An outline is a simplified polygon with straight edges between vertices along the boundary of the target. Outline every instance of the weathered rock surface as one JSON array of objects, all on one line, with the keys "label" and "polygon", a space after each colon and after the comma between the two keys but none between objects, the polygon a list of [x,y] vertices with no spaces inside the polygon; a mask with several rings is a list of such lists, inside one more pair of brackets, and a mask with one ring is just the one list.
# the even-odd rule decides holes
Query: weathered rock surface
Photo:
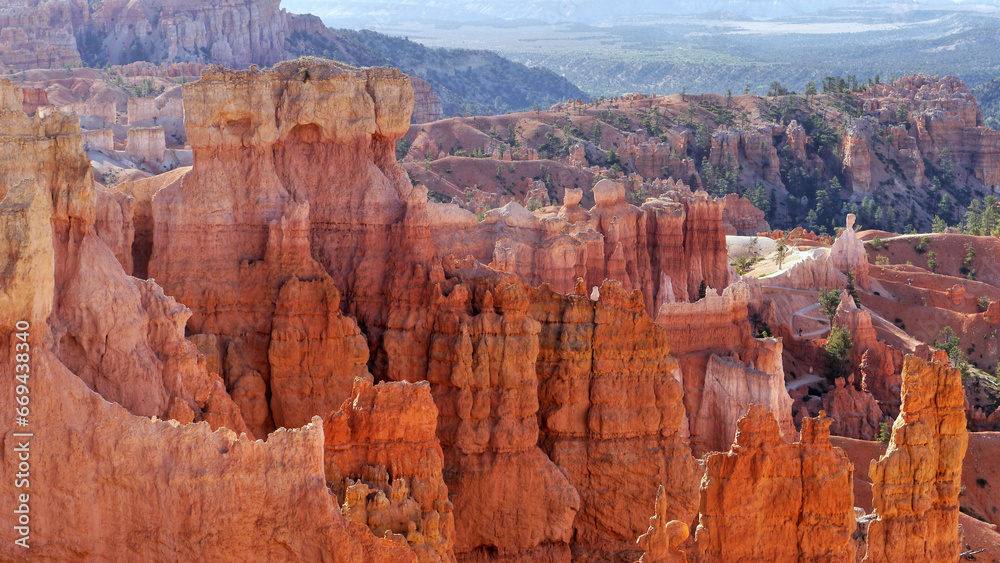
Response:
[{"label": "weathered rock surface", "polygon": [[[795,440],[797,433],[792,422],[792,400],[784,386],[784,377],[780,370],[768,372],[746,365],[737,358],[726,358],[713,354],[709,359],[705,372],[704,388],[701,393],[699,408],[690,415],[692,446],[696,452],[725,450],[725,442],[731,443],[737,434],[738,420],[755,405],[764,406],[777,418],[782,436],[787,440]],[[778,349],[774,357],[780,358],[780,342],[777,342]]]},{"label": "weathered rock surface", "polygon": [[[382,69],[361,71],[330,63],[304,61],[279,65],[272,71],[208,71],[201,82],[186,85],[187,133],[195,154],[195,168],[157,193],[152,202],[154,241],[148,272],[194,311],[189,329],[221,336],[223,348],[234,346],[241,361],[228,361],[227,384],[232,390],[244,376],[251,379],[241,385],[267,389],[276,362],[280,387],[301,398],[310,394],[309,381],[317,382],[331,376],[329,368],[360,365],[363,371],[368,352],[344,341],[355,359],[344,364],[319,352],[324,345],[360,334],[337,319],[337,287],[352,288],[354,284],[344,283],[350,261],[361,257],[332,239],[347,210],[361,205],[366,190],[371,198],[385,198],[388,189],[394,202],[409,185],[391,157],[394,137],[404,133],[412,95],[405,76]],[[323,409],[297,412],[286,422],[284,415],[259,417],[259,431],[327,412],[345,399],[356,372],[352,367],[342,377],[338,393],[321,398]],[[300,281],[328,279],[328,272],[339,273],[333,284],[309,286],[323,290],[296,291],[298,297],[311,300],[312,306],[290,304],[287,297],[280,316],[293,315],[296,320],[273,319],[283,285],[296,276]],[[328,225],[326,251],[315,260],[310,252],[311,225]],[[322,162],[344,172],[333,179],[344,187],[330,190],[324,179],[307,173]],[[318,112],[316,100],[349,105],[336,112]],[[284,388],[284,373],[295,374],[298,382]],[[198,272],[206,266],[212,271],[210,286]],[[316,318],[310,308],[323,303],[323,318]],[[373,241],[386,234],[386,227],[370,233]],[[272,407],[284,404],[281,393],[271,398]],[[273,92],[286,92],[277,109]],[[255,391],[246,397],[257,404],[263,397]],[[364,155],[375,146],[375,161]],[[282,336],[272,350],[271,335]],[[269,170],[258,176],[249,170]],[[380,207],[368,201],[368,209]]]},{"label": "weathered rock surface", "polygon": [[[25,117],[19,104],[10,103],[4,109],[5,128],[0,133],[0,153],[7,155],[0,167],[1,185],[43,190],[50,194],[55,268],[53,273],[57,291],[53,304],[52,334],[54,354],[92,389],[137,415],[199,420],[214,411],[231,415],[211,418],[236,431],[247,430],[237,410],[231,407],[217,374],[207,373],[203,358],[185,337],[184,327],[190,312],[152,283],[127,277],[119,260],[128,260],[125,250],[131,243],[127,234],[131,220],[128,201],[95,189],[89,162],[84,155],[78,126],[73,118],[59,112],[42,119]],[[20,90],[2,81],[0,99],[20,99]],[[108,239],[119,254],[118,259],[103,239]]]},{"label": "weathered rock surface", "polygon": [[348,519],[368,527],[376,537],[387,537],[406,545],[416,553],[418,562],[456,561],[453,551],[455,532],[453,509],[442,475],[444,458],[435,434],[438,413],[427,382],[412,384],[404,381],[374,385],[358,377],[349,396],[340,409],[326,416],[323,423],[325,432],[324,460],[327,481],[341,503],[343,513]]},{"label": "weathered rock surface", "polygon": [[644,553],[637,563],[687,563],[686,555],[677,547],[691,535],[688,526],[682,522],[668,519],[668,504],[663,486],[658,487],[656,499],[654,516],[650,518],[650,524],[647,532],[639,537],[636,542]]},{"label": "weathered rock surface", "polygon": [[[166,556],[197,560],[304,558],[342,560],[413,561],[413,553],[342,517],[325,485],[322,423],[317,419],[300,430],[274,433],[266,443],[229,430],[246,431],[219,378],[207,372],[207,361],[182,334],[188,312],[151,282],[129,279],[94,229],[97,196],[76,123],[60,113],[41,120],[27,119],[13,100],[21,94],[7,82],[0,82],[0,153],[7,155],[0,167],[0,227],[4,232],[0,256],[0,337],[11,343],[18,321],[27,321],[31,354],[30,458],[30,501],[30,522],[34,533],[28,538],[32,559],[159,560]],[[0,388],[8,397],[15,394],[13,346],[0,349]],[[16,437],[5,436],[5,471],[17,472]],[[4,485],[2,509],[13,514],[23,489]],[[3,560],[23,560],[26,552],[12,542],[5,542],[0,551]],[[167,410],[181,422],[156,420]],[[74,364],[86,377],[77,377],[63,363]],[[5,424],[13,425],[12,414],[3,414]],[[196,415],[207,423],[188,424]]]},{"label": "weathered rock surface", "polygon": [[855,548],[851,535],[856,528],[853,503],[853,466],[843,451],[829,443],[830,418],[804,419],[801,442],[789,443],[782,439],[775,418],[761,407],[751,407],[749,413],[740,420],[736,440],[729,452],[712,454],[707,458],[706,475],[703,481],[699,522],[696,533],[698,561],[854,561]]},{"label": "weathered rock surface", "polygon": [[88,21],[89,9],[86,0],[10,0],[0,7],[0,66],[23,69],[77,66],[82,63],[74,34]]},{"label": "weathered rock surface", "polygon": [[548,282],[558,293],[574,292],[577,278],[582,278],[588,288],[599,287],[606,278],[620,281],[626,291],[640,290],[647,312],[654,317],[657,305],[664,302],[689,302],[697,299],[700,286],[725,287],[729,280],[725,235],[721,222],[723,202],[709,198],[704,192],[693,193],[682,185],[637,207],[626,202],[624,183],[602,179],[594,188],[595,205],[589,212],[580,208],[577,195],[567,189],[568,198],[556,217],[538,218],[515,202],[486,213],[477,233],[443,233],[437,245],[442,253],[453,252],[457,255],[470,255],[498,269],[513,273],[533,287]]},{"label": "weathered rock surface", "polygon": [[443,118],[443,111],[440,100],[437,96],[431,89],[431,85],[422,79],[412,76],[410,78],[414,93],[414,107],[410,122],[416,124],[432,122]]},{"label": "weathered rock surface", "polygon": [[872,150],[869,141],[873,133],[872,128],[866,119],[858,118],[850,121],[841,137],[840,144],[840,152],[843,156],[843,165],[847,183],[854,193],[864,195],[869,193],[872,189],[872,167],[871,154]]},{"label": "weathered rock surface", "polygon": [[271,412],[277,426],[296,427],[306,423],[315,413],[332,411],[336,404],[348,396],[356,378],[372,380],[367,368],[368,354],[367,341],[354,320],[340,313],[340,294],[328,276],[313,280],[301,280],[294,276],[281,286],[274,307],[268,356],[270,367]]},{"label": "weathered rock surface", "polygon": [[[446,281],[429,239],[430,228],[449,228],[438,207],[426,202],[426,191],[412,188],[394,158],[394,141],[406,131],[413,100],[407,77],[384,69],[359,70],[327,62],[299,60],[265,72],[212,71],[200,82],[186,86],[187,133],[195,152],[195,166],[183,179],[159,192],[153,201],[155,232],[150,274],[189,302],[196,313],[189,325],[196,332],[217,334],[227,347],[227,383],[249,420],[263,428],[285,424],[285,397],[295,401],[297,416],[347,398],[350,382],[371,363],[379,376],[398,381],[431,381],[440,413],[437,433],[443,446],[456,520],[467,523],[455,533],[456,554],[486,549],[515,554],[551,543],[565,552],[580,497],[537,445],[537,379],[535,371],[538,325],[526,315],[523,289],[509,288],[489,306],[456,279]],[[297,284],[298,329],[297,344],[279,339],[282,312],[273,310],[286,283]],[[356,315],[366,330],[373,354],[370,363],[357,331],[337,319],[341,309]],[[321,406],[309,395],[319,382],[329,391]],[[264,162],[268,173],[249,185],[243,179]],[[213,268],[212,284],[192,273],[206,263]],[[332,347],[349,355],[333,364],[323,353]],[[300,280],[330,277],[334,284],[288,282],[294,273]],[[339,108],[338,112],[318,111],[317,99]],[[212,247],[216,255],[206,254],[207,240],[233,241]],[[226,191],[209,195],[204,186],[224,186]],[[240,106],[229,106],[235,84]],[[316,363],[303,371],[300,357]],[[306,288],[327,288],[313,296]],[[339,305],[332,288],[341,288]],[[270,391],[270,408],[262,401]]]},{"label": "weathered rock surface", "polygon": [[184,0],[158,0],[145,6],[120,0],[104,1],[91,16],[91,28],[108,39],[109,57],[112,63],[120,64],[131,60],[133,45],[138,45],[155,60],[186,61],[202,60],[203,51],[209,52],[213,61],[227,66],[244,67],[250,64],[271,65],[286,58],[284,43],[289,30],[288,14],[279,8],[280,0],[225,0],[208,4],[193,4]]},{"label": "weathered rock surface", "polygon": [[115,146],[114,132],[109,129],[101,129],[93,131],[83,131],[81,135],[84,143],[85,149],[95,148],[110,152],[114,150]]},{"label": "weathered rock surface", "polygon": [[869,525],[866,561],[918,560],[934,562],[954,561],[961,550],[958,526],[962,463],[968,444],[961,377],[959,370],[946,365],[926,361],[908,355],[904,363],[901,413],[893,426],[889,447],[884,456],[871,464],[873,502],[878,518]]},{"label": "weathered rock surface", "polygon": [[[627,135],[619,148],[620,155],[626,163],[630,164],[637,174],[647,179],[670,177],[687,180],[693,176],[697,177],[694,160],[688,157],[689,146],[694,140],[689,133],[682,134],[671,130],[666,133],[666,141],[655,138],[647,138],[634,134]],[[574,154],[571,150],[570,161],[578,166],[584,167],[589,165],[584,153],[578,151]]]},{"label": "weathered rock surface", "polygon": [[861,95],[865,110],[877,116],[881,123],[894,123],[900,114],[907,116],[908,127],[893,129],[894,139],[899,138],[901,152],[909,158],[899,160],[912,161],[916,172],[924,172],[923,158],[940,168],[950,165],[959,183],[993,186],[1000,185],[1000,163],[994,158],[983,158],[984,153],[996,150],[1000,143],[1000,132],[984,127],[981,112],[967,86],[959,79],[952,76],[941,77],[918,74],[905,76],[890,84],[878,84],[871,90]]},{"label": "weathered rock surface", "polygon": [[137,158],[144,162],[152,164],[160,163],[163,159],[166,148],[166,141],[163,127],[143,127],[130,129],[127,134],[127,141],[126,150],[128,154]]},{"label": "weathered rock surface", "polygon": [[[233,491],[221,456],[278,481],[253,490],[278,526],[298,526],[302,536],[286,541],[282,531],[230,547],[235,557],[273,557],[278,544],[307,558],[326,548],[336,560],[497,561],[607,559],[684,560],[678,548],[696,514],[698,467],[691,453],[723,449],[736,438],[731,452],[709,457],[698,551],[707,559],[848,559],[852,521],[849,464],[826,441],[831,421],[807,419],[797,444],[777,338],[754,338],[775,312],[754,278],[730,285],[723,225],[725,203],[672,181],[640,208],[627,203],[625,183],[600,182],[591,211],[580,209],[583,193],[565,190],[561,212],[532,213],[515,202],[477,217],[463,208],[428,201],[427,188],[411,185],[394,158],[394,144],[408,128],[414,96],[406,76],[383,69],[360,69],[304,58],[264,71],[207,70],[203,81],[185,86],[187,130],[194,153],[194,167],[95,191],[76,128],[57,117],[36,124],[37,145],[69,164],[62,168],[9,158],[0,169],[0,186],[13,186],[5,247],[10,256],[41,255],[34,268],[2,270],[44,319],[53,307],[50,344],[83,395],[115,400],[134,414],[174,418],[176,423],[149,422],[115,407],[123,424],[136,424],[172,457],[193,437],[213,452],[197,450],[206,498]],[[754,132],[740,156],[763,170],[780,130]],[[871,366],[877,339],[866,337],[863,314],[843,307],[842,320],[857,330]],[[222,429],[212,435],[199,420],[262,438],[276,428],[306,426],[253,444]],[[150,558],[140,540],[132,552],[94,551],[94,558]],[[851,411],[860,393],[843,386],[830,406]],[[53,198],[32,194],[25,180],[43,178]],[[847,264],[858,265],[857,241],[837,251]],[[215,536],[193,557],[219,557]],[[21,107],[24,97],[0,88],[0,101]],[[868,410],[844,432],[871,429]],[[828,254],[829,277],[842,287],[843,277]],[[304,502],[275,508],[271,494]],[[169,549],[169,531],[148,549]],[[217,451],[247,451],[252,461]],[[654,522],[647,511],[658,487]],[[179,434],[174,445],[156,429]],[[215,521],[196,528],[216,535]],[[145,279],[126,278],[126,267]],[[174,499],[161,491],[155,503]],[[247,513],[221,502],[234,515]]]},{"label": "weathered rock surface", "polygon": [[849,330],[853,345],[850,355],[851,362],[861,379],[852,377],[851,386],[871,394],[887,414],[895,415],[899,410],[902,381],[901,374],[903,366],[903,351],[878,340],[870,312],[858,308],[846,289],[841,295],[841,301],[832,323]]},{"label": "weathered rock surface", "polygon": [[[100,187],[96,188],[96,206],[95,229],[99,238],[106,244],[127,274],[131,275],[133,270],[133,262],[132,249],[135,237],[135,201],[133,197],[126,193]],[[86,135],[82,133],[81,137],[86,145]]]},{"label": "weathered rock surface", "polygon": [[846,227],[836,239],[830,249],[830,257],[835,267],[846,276],[849,272],[853,274],[855,284],[862,289],[870,289],[869,263],[867,257],[867,249],[854,231],[855,215],[848,214],[846,220]]},{"label": "weathered rock surface", "polygon": [[719,295],[711,289],[704,298],[694,303],[662,303],[656,318],[656,323],[665,328],[673,353],[679,360],[684,382],[684,401],[689,418],[692,450],[698,455],[708,451],[723,451],[734,437],[738,420],[752,404],[765,405],[780,421],[782,434],[789,440],[794,440],[795,429],[792,425],[791,399],[784,387],[781,341],[773,338],[753,338],[754,330],[750,320],[752,313],[764,321],[770,316],[756,281],[744,280],[728,287]]},{"label": "weathered rock surface", "polygon": [[770,226],[765,219],[765,213],[758,209],[747,199],[736,194],[727,194],[724,199],[723,220],[724,229],[727,235],[738,235],[753,236],[759,233],[770,231]]},{"label": "weathered rock surface", "polygon": [[574,524],[576,549],[605,555],[634,548],[634,539],[647,525],[646,507],[653,500],[651,482],[667,489],[656,502],[665,508],[667,519],[693,521],[696,509],[699,472],[685,440],[685,420],[681,378],[676,360],[670,356],[665,332],[646,315],[639,292],[626,293],[618,282],[607,281],[600,288],[600,299],[592,301],[583,290],[571,295],[556,294],[546,288],[533,292],[528,313],[541,324],[538,353],[540,446],[562,468],[581,495],[582,505]]},{"label": "weathered rock surface", "polygon": [[822,397],[823,408],[832,419],[831,434],[870,441],[877,439],[884,416],[875,398],[868,392],[859,390],[846,384],[843,378],[837,378],[835,382],[835,388]]},{"label": "weathered rock surface", "polygon": [[22,108],[25,114],[30,116],[35,114],[40,110],[51,110],[52,108],[48,99],[47,91],[41,88],[23,88],[23,101]]},{"label": "weathered rock surface", "polygon": [[724,170],[731,170],[750,181],[749,186],[753,183],[752,179],[758,179],[770,186],[779,189],[784,188],[780,173],[780,162],[774,139],[784,134],[784,129],[780,124],[770,123],[762,123],[748,130],[730,129],[723,125],[712,134],[709,161],[712,166]]}]

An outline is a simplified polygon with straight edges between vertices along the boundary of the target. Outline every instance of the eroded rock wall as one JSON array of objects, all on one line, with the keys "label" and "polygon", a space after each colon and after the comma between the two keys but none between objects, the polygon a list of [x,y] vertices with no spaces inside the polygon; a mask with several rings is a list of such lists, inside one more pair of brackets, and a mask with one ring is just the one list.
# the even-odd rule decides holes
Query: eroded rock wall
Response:
[{"label": "eroded rock wall", "polygon": [[729,452],[708,455],[702,489],[699,521],[696,533],[698,561],[710,562],[749,561],[854,561],[855,547],[851,537],[856,528],[853,501],[853,466],[845,453],[829,443],[831,419],[824,417],[804,420],[801,441],[789,443],[782,439],[777,422],[769,412],[755,405],[740,421],[736,439]]},{"label": "eroded rock wall", "polygon": [[871,464],[873,505],[878,517],[868,527],[868,549],[864,561],[916,560],[934,562],[954,561],[962,550],[958,526],[962,463],[968,444],[961,373],[956,368],[907,356],[904,363],[901,413],[894,423],[889,445],[885,455]]},{"label": "eroded rock wall", "polygon": [[448,490],[443,480],[443,453],[435,434],[438,414],[428,383],[391,382],[374,386],[363,378],[354,379],[351,394],[340,408],[326,416],[323,423],[325,432],[324,457],[326,479],[341,505],[341,510],[348,519],[368,527],[376,537],[388,537],[414,551],[420,563],[454,561],[455,526],[452,503],[448,500]]},{"label": "eroded rock wall", "polygon": [[670,519],[692,521],[695,513],[699,472],[687,446],[682,382],[678,364],[670,354],[665,332],[646,315],[639,292],[626,293],[619,282],[606,281],[600,288],[600,298],[593,302],[583,291],[563,296],[545,288],[533,293],[529,313],[541,323],[537,369],[539,376],[539,414],[542,449],[562,468],[581,495],[582,505],[574,524],[576,548],[599,556],[635,548],[634,539],[647,525],[646,507],[653,501],[651,482],[660,486],[662,496],[657,499]]},{"label": "eroded rock wall", "polygon": [[[0,154],[7,155],[0,166],[0,187],[26,189],[32,184],[50,199],[55,283],[57,290],[52,319],[52,353],[92,389],[137,415],[179,418],[184,421],[201,420],[211,412],[226,413],[221,423],[236,431],[247,430],[237,410],[228,405],[221,380],[206,371],[204,359],[185,337],[184,327],[190,312],[171,297],[165,296],[158,285],[128,277],[106,238],[124,261],[130,220],[129,201],[95,188],[90,164],[83,152],[83,142],[75,119],[59,112],[42,119],[25,117],[19,104],[10,103],[3,111],[5,126],[0,133]],[[1,99],[10,100],[21,97],[20,91],[8,82],[0,82]]]},{"label": "eroded rock wall", "polygon": [[[276,432],[266,443],[232,431],[245,431],[219,379],[207,371],[207,361],[182,334],[187,312],[151,282],[129,279],[95,230],[96,194],[76,122],[61,114],[38,120],[26,118],[18,106],[6,103],[21,94],[7,82],[0,82],[0,153],[17,154],[0,165],[0,229],[5,233],[0,244],[0,337],[10,343],[20,321],[31,355],[29,425],[30,475],[30,557],[45,560],[160,560],[166,555],[188,559],[284,559],[295,556],[311,559],[413,561],[413,553],[342,517],[325,485],[322,423],[318,418],[300,430]],[[0,387],[7,396],[15,396],[14,347],[0,349]],[[5,471],[17,471],[16,437],[5,436]],[[11,482],[3,486],[2,510],[13,513],[20,490]],[[11,541],[0,547],[0,559],[21,560],[25,552]],[[85,377],[72,373],[64,363],[75,364]],[[13,428],[12,410],[1,416]],[[168,409],[178,420],[162,421]],[[206,422],[190,424],[196,415]]]},{"label": "eroded rock wall", "polygon": [[114,65],[130,62],[138,48],[154,59],[183,62],[202,60],[205,52],[209,53],[213,61],[232,67],[245,67],[251,64],[267,65],[276,63],[287,58],[284,46],[289,27],[287,12],[279,8],[280,0],[225,0],[203,4],[193,4],[184,0],[156,0],[142,5],[122,0],[110,0],[102,3],[91,16],[91,28],[107,41],[109,58]]},{"label": "eroded rock wall", "polygon": [[28,0],[10,0],[0,7],[0,66],[22,69],[79,66],[81,62],[75,35],[89,19],[89,9],[86,0],[44,0],[40,2]]},{"label": "eroded rock wall", "polygon": [[923,159],[929,161],[935,168],[943,170],[950,166],[959,183],[1000,186],[1000,161],[987,155],[1000,147],[1000,132],[984,127],[980,110],[967,86],[955,76],[940,77],[917,74],[904,76],[891,84],[878,84],[872,89],[860,95],[865,111],[874,114],[881,123],[897,122],[900,116],[905,116],[904,127],[893,129],[894,140],[905,161],[912,161],[915,172],[924,172]]}]

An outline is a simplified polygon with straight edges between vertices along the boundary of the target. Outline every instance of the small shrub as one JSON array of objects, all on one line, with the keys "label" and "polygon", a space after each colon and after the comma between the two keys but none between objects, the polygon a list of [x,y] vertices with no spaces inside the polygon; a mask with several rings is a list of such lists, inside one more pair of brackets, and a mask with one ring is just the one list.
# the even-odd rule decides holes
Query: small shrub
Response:
[{"label": "small shrub", "polygon": [[824,348],[826,355],[826,375],[832,378],[845,377],[851,373],[852,368],[850,356],[853,348],[853,344],[850,333],[845,327],[834,325],[831,330]]},{"label": "small shrub", "polygon": [[840,292],[836,290],[821,290],[819,297],[819,302],[822,312],[832,321],[836,314],[837,309],[840,303]]},{"label": "small shrub", "polygon": [[879,430],[877,438],[877,441],[886,443],[890,441],[891,437],[892,429],[892,422],[881,422],[879,426]]}]

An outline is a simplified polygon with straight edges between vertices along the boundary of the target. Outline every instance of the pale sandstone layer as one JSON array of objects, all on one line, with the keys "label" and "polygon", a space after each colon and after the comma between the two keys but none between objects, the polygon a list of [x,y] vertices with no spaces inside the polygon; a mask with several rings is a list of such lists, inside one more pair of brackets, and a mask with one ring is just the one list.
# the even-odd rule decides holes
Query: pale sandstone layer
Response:
[{"label": "pale sandstone layer", "polygon": [[736,435],[737,422],[753,404],[763,405],[777,417],[784,439],[794,441],[796,432],[792,422],[791,399],[784,386],[784,371],[782,367],[782,340],[773,338],[756,338],[752,318],[769,323],[774,311],[763,298],[760,285],[754,280],[745,279],[726,287],[719,296],[714,289],[708,290],[705,297],[694,303],[661,303],[656,319],[657,324],[665,328],[673,353],[679,358],[684,384],[684,402],[688,415],[692,449],[697,456],[709,451],[725,451]]}]

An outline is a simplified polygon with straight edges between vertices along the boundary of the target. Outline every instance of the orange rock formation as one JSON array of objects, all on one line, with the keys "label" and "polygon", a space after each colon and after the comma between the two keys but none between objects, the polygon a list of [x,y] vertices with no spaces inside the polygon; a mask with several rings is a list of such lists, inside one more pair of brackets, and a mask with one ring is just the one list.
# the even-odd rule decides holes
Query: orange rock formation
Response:
[{"label": "orange rock formation", "polygon": [[[265,71],[208,69],[201,81],[184,85],[186,132],[194,154],[194,166],[105,189],[94,182],[76,120],[60,113],[38,120],[22,115],[23,93],[0,82],[0,231],[0,336],[7,338],[22,317],[33,323],[40,398],[33,429],[45,444],[40,482],[49,496],[37,506],[40,527],[60,530],[41,542],[42,558],[157,559],[165,552],[192,559],[300,558],[363,561],[609,560],[684,561],[680,548],[699,512],[698,560],[853,558],[852,465],[829,442],[830,418],[805,419],[798,442],[784,381],[781,340],[753,337],[774,320],[775,306],[752,276],[738,282],[728,267],[723,220],[726,204],[675,181],[652,183],[657,193],[639,207],[627,203],[625,182],[598,182],[592,209],[583,210],[584,190],[565,189],[562,209],[531,213],[515,201],[477,217],[459,206],[429,202],[427,188],[412,185],[395,158],[395,142],[407,132],[415,99],[411,80],[395,71],[300,58]],[[947,484],[931,510],[887,510],[873,527],[873,558],[899,521],[951,526],[953,462],[962,460],[957,436],[935,450],[913,436],[928,423],[952,421],[952,412],[915,415],[906,380],[896,451],[932,456]],[[851,268],[866,288],[866,251],[850,227],[830,252],[818,254],[786,287],[822,280],[837,288]],[[843,305],[837,317],[858,332],[862,370],[873,393],[892,383],[870,315]],[[795,152],[805,132],[792,126],[739,133],[738,157],[755,175],[773,167],[773,139],[784,134]],[[843,383],[829,398],[833,411],[865,406],[864,416],[837,421],[853,434],[872,429],[871,397]],[[219,51],[244,52],[208,7],[202,25]],[[0,351],[0,391],[12,393],[9,350]],[[724,449],[736,439],[728,453],[709,455],[698,501],[699,466],[691,454]],[[884,461],[883,482],[904,483],[908,468]],[[177,45],[203,40],[195,26],[178,35]],[[532,186],[535,202],[550,196],[545,181]],[[136,117],[154,114],[147,101],[133,104]],[[922,472],[915,498],[931,498]],[[65,523],[66,508],[82,517]]]},{"label": "orange rock formation", "polygon": [[724,199],[723,220],[726,235],[743,235],[752,236],[762,232],[766,232],[771,230],[770,226],[765,219],[765,214],[754,206],[749,200],[736,194],[727,194]]},{"label": "orange rock formation", "polygon": [[[910,125],[908,134],[899,128],[893,131],[900,134],[901,146],[908,160],[919,161],[925,158],[938,167],[942,166],[943,150],[948,147],[958,182],[975,183],[987,186],[1000,186],[1000,163],[994,158],[980,158],[983,150],[994,150],[1000,140],[1000,133],[983,126],[982,115],[968,87],[955,76],[939,77],[918,74],[905,76],[891,84],[876,84],[874,88],[860,95],[866,111],[876,115],[881,123],[896,122],[898,108],[902,107]],[[923,165],[919,162],[917,170],[923,172]]]},{"label": "orange rock formation", "polygon": [[675,520],[668,520],[666,496],[663,486],[658,487],[654,516],[650,518],[650,525],[647,532],[638,538],[637,543],[644,552],[638,563],[687,563],[686,555],[677,547],[689,537],[690,533],[688,526],[682,522]]},{"label": "orange rock formation", "polygon": [[[309,559],[412,561],[412,551],[374,537],[369,530],[342,517],[324,483],[322,424],[317,420],[298,430],[274,433],[266,443],[233,433],[246,430],[219,377],[207,371],[209,363],[183,335],[187,311],[150,281],[129,279],[94,229],[97,195],[75,121],[60,113],[37,121],[23,116],[18,89],[0,81],[0,153],[7,155],[0,166],[2,246],[0,254],[0,336],[9,343],[19,323],[27,321],[31,354],[30,403],[30,542],[32,559],[158,560],[166,553],[189,559],[225,559],[286,558],[290,552]],[[14,347],[0,349],[0,387],[7,396],[15,396]],[[20,491],[5,484],[0,507],[11,514]],[[17,560],[24,556],[23,548],[7,541],[0,549],[0,559]],[[245,510],[249,505],[269,517],[262,519]],[[12,410],[1,416],[13,428]],[[166,422],[155,418],[169,415],[180,420]],[[10,470],[17,457],[4,456]]]},{"label": "orange rock formation", "polygon": [[851,536],[855,528],[852,487],[853,467],[844,452],[829,443],[831,419],[824,417],[803,420],[802,440],[791,444],[782,439],[774,416],[756,405],[740,421],[736,440],[729,452],[713,454],[707,458],[706,475],[703,481],[699,522],[696,534],[698,561],[854,561],[855,549]]},{"label": "orange rock formation", "polygon": [[323,424],[325,433],[324,459],[327,481],[341,503],[343,513],[348,519],[368,527],[377,538],[385,537],[409,547],[416,553],[418,562],[454,561],[455,524],[446,486],[442,478],[443,454],[435,435],[438,414],[427,382],[412,384],[407,382],[385,383],[373,386],[362,378],[357,378],[350,395],[339,410],[325,417]]},{"label": "orange rock formation", "polygon": [[968,445],[964,407],[964,394],[959,370],[941,364],[928,362],[908,355],[904,363],[901,413],[894,424],[888,450],[882,458],[871,463],[873,503],[878,518],[869,524],[867,562],[902,560],[938,562],[954,561],[961,550],[958,529],[958,499],[961,487],[962,461]]}]

